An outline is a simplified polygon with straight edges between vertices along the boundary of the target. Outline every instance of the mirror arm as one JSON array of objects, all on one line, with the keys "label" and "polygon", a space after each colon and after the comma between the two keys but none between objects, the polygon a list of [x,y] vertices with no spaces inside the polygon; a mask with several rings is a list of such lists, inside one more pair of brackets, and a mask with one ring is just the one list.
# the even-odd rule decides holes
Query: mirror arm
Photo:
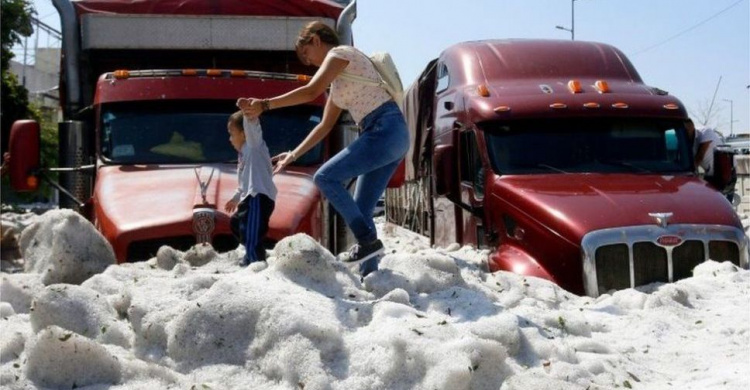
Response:
[{"label": "mirror arm", "polygon": [[95,164],[89,164],[91,165],[87,165],[73,168],[45,168],[44,171],[55,172],[68,172],[87,171],[91,171],[95,169]]},{"label": "mirror arm", "polygon": [[[39,177],[57,189],[61,193],[66,196],[77,204],[81,208],[85,207],[85,203],[76,198],[74,195],[69,192],[58,183],[51,179],[43,170],[39,170],[34,174]],[[59,169],[66,169],[64,168],[56,168]],[[71,169],[78,169],[76,168],[68,168]]]}]

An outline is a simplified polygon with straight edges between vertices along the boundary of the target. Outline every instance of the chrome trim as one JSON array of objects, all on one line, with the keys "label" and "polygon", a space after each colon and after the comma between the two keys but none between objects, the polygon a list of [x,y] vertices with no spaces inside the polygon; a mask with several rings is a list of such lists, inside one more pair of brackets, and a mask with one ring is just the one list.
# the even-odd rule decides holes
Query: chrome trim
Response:
[{"label": "chrome trim", "polygon": [[[649,225],[627,227],[606,229],[589,232],[583,237],[581,247],[582,252],[584,289],[587,295],[594,297],[599,296],[598,283],[596,272],[595,253],[596,249],[602,246],[616,244],[627,244],[629,251],[630,286],[634,287],[634,272],[633,245],[637,242],[649,242],[666,249],[669,281],[673,282],[673,266],[672,255],[673,249],[689,241],[697,240],[703,242],[705,256],[704,261],[708,259],[709,253],[709,242],[714,240],[733,241],[739,246],[740,266],[748,270],[750,263],[748,239],[743,230],[735,227],[718,225],[674,224],[664,227]],[[659,244],[656,240],[662,235],[675,235],[683,239],[682,244],[675,246],[667,246]]]},{"label": "chrome trim", "polygon": [[653,218],[654,218],[657,224],[662,227],[667,227],[668,225],[669,220],[673,215],[674,214],[670,212],[666,212],[664,213],[649,213],[648,215]]},{"label": "chrome trim", "polygon": [[195,167],[194,172],[199,185],[203,204],[206,205],[208,204],[206,196],[207,194],[208,187],[212,179],[213,175],[215,171],[215,168],[211,168],[210,174],[208,178],[205,182],[201,179],[201,175],[200,172],[202,168]]}]

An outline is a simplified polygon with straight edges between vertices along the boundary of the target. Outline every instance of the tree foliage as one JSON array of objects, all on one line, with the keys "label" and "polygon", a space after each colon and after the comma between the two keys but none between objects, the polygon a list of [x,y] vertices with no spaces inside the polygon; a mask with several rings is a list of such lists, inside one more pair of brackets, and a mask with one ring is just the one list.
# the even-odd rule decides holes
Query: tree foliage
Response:
[{"label": "tree foliage", "polygon": [[6,151],[11,126],[15,120],[33,117],[35,112],[29,109],[28,91],[20,84],[15,76],[10,71],[10,60],[14,57],[12,50],[14,45],[21,42],[23,37],[30,36],[33,31],[31,20],[35,12],[29,0],[2,0],[1,7],[0,41],[2,50],[0,61],[0,68],[2,80],[1,91],[2,112],[0,124],[2,135],[2,152]]},{"label": "tree foliage", "polygon": [[4,72],[8,68],[9,62],[13,57],[12,48],[15,44],[21,43],[23,37],[28,37],[33,33],[32,20],[32,15],[36,13],[31,4],[28,0],[2,0],[2,10],[0,32],[0,40],[2,47],[2,57],[0,65]]}]

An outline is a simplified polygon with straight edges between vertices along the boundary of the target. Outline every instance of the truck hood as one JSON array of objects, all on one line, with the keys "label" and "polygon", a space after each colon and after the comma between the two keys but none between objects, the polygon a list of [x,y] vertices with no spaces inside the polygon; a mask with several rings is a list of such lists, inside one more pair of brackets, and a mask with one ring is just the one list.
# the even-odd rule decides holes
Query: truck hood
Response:
[{"label": "truck hood", "polygon": [[[217,209],[216,232],[229,233],[228,216],[224,211],[224,205],[233,195],[237,187],[236,168],[232,163],[189,167],[160,165],[112,166],[101,167],[98,171],[95,205],[97,221],[106,237],[111,241],[124,233],[134,239],[146,239],[180,235],[193,235],[193,209],[198,208]],[[319,202],[320,195],[309,174],[302,172],[291,172],[273,176],[278,190],[276,201],[277,206],[269,224],[269,237],[278,240],[297,231],[301,222]],[[201,181],[205,187],[202,191]]]},{"label": "truck hood", "polygon": [[497,177],[492,186],[497,186],[497,191],[492,191],[493,201],[508,202],[510,206],[523,213],[578,246],[585,234],[591,231],[615,227],[658,224],[649,213],[673,213],[668,224],[693,224],[741,226],[738,216],[724,197],[701,180],[691,176],[676,176],[615,174],[561,174],[557,175],[533,175]]}]

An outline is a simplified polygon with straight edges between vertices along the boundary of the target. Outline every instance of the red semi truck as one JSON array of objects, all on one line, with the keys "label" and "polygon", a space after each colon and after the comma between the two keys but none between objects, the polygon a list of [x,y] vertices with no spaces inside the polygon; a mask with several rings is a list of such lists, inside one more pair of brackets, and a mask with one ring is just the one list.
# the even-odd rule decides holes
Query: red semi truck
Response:
[{"label": "red semi truck", "polygon": [[685,109],[680,100],[657,88],[647,86],[622,52],[609,45],[593,42],[534,40],[490,40],[461,43],[448,48],[432,61],[406,93],[404,108],[413,143],[407,158],[405,186],[386,192],[387,219],[430,237],[433,244],[446,245],[455,242],[493,249],[488,260],[489,271],[505,270],[550,279],[571,292],[594,296],[614,290],[658,282],[671,282],[690,276],[694,266],[710,258],[748,268],[748,242],[739,219],[727,199],[695,174],[690,142],[684,129]]},{"label": "red semi truck", "polygon": [[[315,19],[335,27],[345,43],[351,43],[351,25],[357,14],[354,1],[300,0],[210,1],[194,0],[52,0],[60,14],[63,34],[60,90],[64,119],[59,125],[61,178],[62,206],[77,208],[91,219],[113,246],[118,262],[146,259],[154,255],[162,244],[185,250],[198,242],[210,242],[219,251],[233,249],[237,244],[229,229],[229,216],[222,209],[236,188],[236,153],[228,141],[226,125],[238,97],[270,97],[298,88],[315,70],[299,63],[293,45],[300,28]],[[274,180],[279,190],[268,233],[273,242],[295,233],[305,232],[335,251],[347,246],[346,229],[312,182],[312,173],[330,156],[350,142],[355,133],[345,128],[354,124],[344,119],[331,135]],[[269,112],[260,119],[271,155],[294,148],[321,119],[325,99],[323,95],[310,104]],[[16,123],[10,142],[14,188],[31,191],[39,184],[38,125],[30,120]]]}]

